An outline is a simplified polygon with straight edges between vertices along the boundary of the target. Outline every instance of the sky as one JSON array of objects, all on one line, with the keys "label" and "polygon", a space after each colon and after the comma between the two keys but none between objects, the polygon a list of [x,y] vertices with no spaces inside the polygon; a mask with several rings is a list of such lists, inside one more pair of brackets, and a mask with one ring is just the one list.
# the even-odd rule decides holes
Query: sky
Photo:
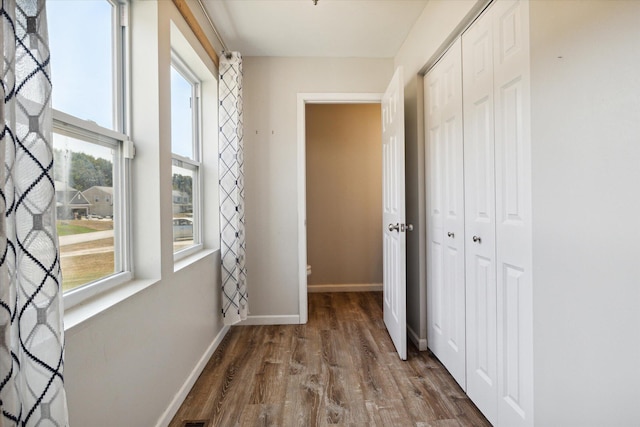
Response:
[{"label": "sky", "polygon": [[[115,130],[113,96],[114,92],[113,73],[113,24],[114,6],[106,0],[48,0],[46,4],[51,56],[52,104],[54,109],[70,114],[81,119],[94,121],[100,126]],[[193,159],[191,97],[191,84],[172,67],[171,71],[172,111],[172,151],[176,154]],[[102,157],[99,153],[76,141],[73,145],[75,150]]]},{"label": "sky", "polygon": [[113,6],[105,0],[99,1],[48,0],[47,5],[47,15],[49,31],[49,42],[51,55],[52,100],[53,108],[73,115],[82,119],[91,120],[104,127],[113,129],[113,93],[112,16]]}]

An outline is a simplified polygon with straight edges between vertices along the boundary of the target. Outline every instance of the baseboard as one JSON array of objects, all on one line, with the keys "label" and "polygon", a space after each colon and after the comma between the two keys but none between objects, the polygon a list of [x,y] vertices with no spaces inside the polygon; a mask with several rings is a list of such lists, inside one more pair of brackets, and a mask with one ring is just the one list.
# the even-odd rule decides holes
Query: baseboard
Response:
[{"label": "baseboard", "polygon": [[426,351],[427,349],[427,340],[425,339],[421,339],[409,325],[407,325],[407,329],[408,333],[410,339],[418,349],[420,351]]},{"label": "baseboard", "polygon": [[381,283],[369,284],[321,284],[307,285],[307,291],[311,293],[324,292],[356,292],[379,291],[383,291],[383,286]]},{"label": "baseboard", "polygon": [[264,315],[262,316],[248,316],[246,320],[242,321],[239,325],[279,325],[300,324],[300,315]]},{"label": "baseboard", "polygon": [[180,389],[171,402],[169,406],[161,416],[157,423],[157,427],[167,427],[170,423],[184,401],[193,386],[213,354],[229,330],[231,326],[224,326],[214,339],[187,378],[185,382]]}]

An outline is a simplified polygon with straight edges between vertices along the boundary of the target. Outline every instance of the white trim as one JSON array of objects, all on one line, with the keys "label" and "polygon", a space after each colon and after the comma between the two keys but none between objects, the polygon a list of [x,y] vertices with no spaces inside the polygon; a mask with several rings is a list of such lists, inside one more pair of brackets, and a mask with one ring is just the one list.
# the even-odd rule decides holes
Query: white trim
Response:
[{"label": "white trim", "polygon": [[308,317],[307,296],[307,247],[306,224],[306,140],[306,127],[305,107],[306,103],[321,104],[350,104],[373,103],[381,103],[383,94],[379,93],[297,93],[297,173],[298,187],[297,191],[298,199],[298,249],[299,305],[299,324],[306,324]]},{"label": "white trim", "polygon": [[307,285],[307,289],[309,293],[332,292],[358,292],[381,291],[383,290],[383,283],[375,283],[371,284],[365,283],[360,284],[317,284]]},{"label": "white trim", "polygon": [[414,330],[407,324],[407,331],[410,339],[418,349],[420,351],[426,351],[428,346],[427,345],[427,339],[425,339],[419,338],[418,334],[416,334]]},{"label": "white trim", "polygon": [[110,147],[117,144],[130,138],[126,134],[101,126],[90,120],[84,120],[77,117],[58,110],[52,109],[53,126],[58,132],[74,138],[90,138],[90,141]]},{"label": "white trim", "polygon": [[206,366],[208,362],[219,345],[230,329],[230,326],[223,326],[223,327],[206,350],[182,386],[156,424],[157,427],[167,427],[170,423],[180,408],[194,384]]},{"label": "white trim", "polygon": [[86,301],[99,294],[105,293],[119,286],[133,281],[133,274],[129,271],[122,271],[101,278],[95,281],[84,284],[63,293],[63,298],[65,310],[68,310]]},{"label": "white trim", "polygon": [[242,326],[257,325],[282,325],[301,324],[299,315],[265,315],[261,316],[248,316],[246,320],[245,320],[238,324]]}]

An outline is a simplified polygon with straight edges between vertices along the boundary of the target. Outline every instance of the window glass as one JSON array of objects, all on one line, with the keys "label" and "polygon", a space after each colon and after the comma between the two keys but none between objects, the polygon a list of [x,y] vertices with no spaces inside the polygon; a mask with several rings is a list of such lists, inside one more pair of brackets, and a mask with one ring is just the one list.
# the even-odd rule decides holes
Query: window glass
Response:
[{"label": "window glass", "polygon": [[175,55],[171,68],[171,103],[172,173],[173,235],[173,248],[176,259],[186,256],[200,245],[200,220],[199,209],[201,205],[199,185],[200,175],[199,136],[199,81],[182,61]]},{"label": "window glass", "polygon": [[94,121],[100,126],[110,129],[115,129],[114,118],[114,85],[113,12],[114,6],[107,1],[47,1],[47,13],[51,59],[52,87],[52,102],[53,108],[82,119]]},{"label": "window glass", "polygon": [[194,137],[193,128],[194,124],[193,119],[192,99],[193,95],[193,85],[179,72],[172,66],[171,69],[171,125],[172,153],[194,160]]},{"label": "window glass", "polygon": [[194,213],[193,204],[195,169],[173,165],[172,170],[173,189],[172,193],[173,211],[173,245],[174,253],[186,248],[194,245],[194,230],[193,219]]},{"label": "window glass", "polygon": [[[131,279],[130,263],[125,249],[129,244],[129,235],[126,223],[129,203],[128,184],[130,159],[125,159],[123,145],[130,138],[124,133],[125,111],[123,100],[127,98],[124,88],[127,74],[124,68],[126,52],[126,27],[120,27],[119,16],[126,16],[127,4],[105,0],[78,1],[46,0],[51,64],[54,166],[57,222],[61,256],[61,265],[64,291],[74,291],[65,295],[65,306],[70,307],[97,293]],[[84,286],[95,283],[98,287]]]},{"label": "window glass", "polygon": [[118,271],[114,250],[114,218],[119,208],[110,201],[114,199],[114,166],[117,154],[115,149],[84,140],[70,137],[54,132],[53,137],[57,222],[57,229],[59,237],[63,285],[63,290],[67,291],[113,274]]}]

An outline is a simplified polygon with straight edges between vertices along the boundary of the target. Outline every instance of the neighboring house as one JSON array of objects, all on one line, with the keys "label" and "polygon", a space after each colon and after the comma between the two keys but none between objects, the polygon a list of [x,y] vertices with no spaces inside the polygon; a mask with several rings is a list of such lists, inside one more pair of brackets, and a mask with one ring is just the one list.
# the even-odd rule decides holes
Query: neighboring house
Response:
[{"label": "neighboring house", "polygon": [[81,192],[62,181],[55,181],[56,204],[57,216],[58,219],[74,219],[79,218],[88,214],[90,205],[89,201],[85,198]]},{"label": "neighboring house", "polygon": [[184,213],[190,213],[193,211],[192,207],[191,200],[188,193],[176,190],[172,190],[173,214]]},{"label": "neighboring house", "polygon": [[89,203],[90,203],[89,214],[104,217],[111,217],[113,214],[113,187],[99,186],[93,186],[86,190],[82,193]]}]

